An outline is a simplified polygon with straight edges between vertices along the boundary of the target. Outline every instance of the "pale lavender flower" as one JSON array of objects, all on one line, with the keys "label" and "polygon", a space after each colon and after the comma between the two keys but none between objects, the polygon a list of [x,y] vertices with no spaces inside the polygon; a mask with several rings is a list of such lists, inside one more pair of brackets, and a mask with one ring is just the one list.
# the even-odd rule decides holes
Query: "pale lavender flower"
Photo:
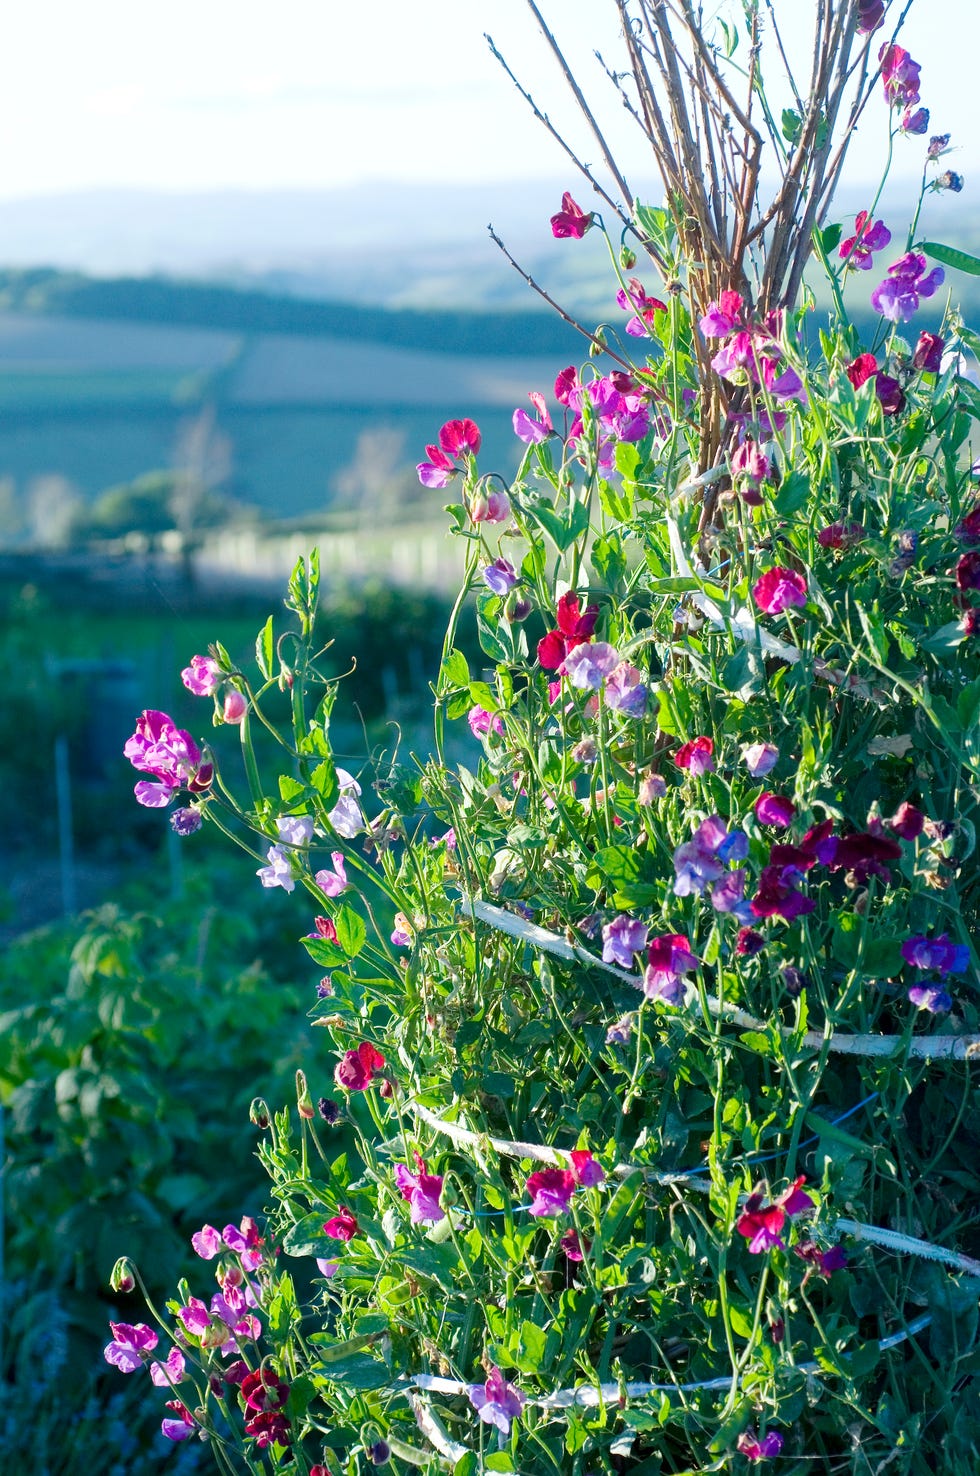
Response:
[{"label": "pale lavender flower", "polygon": [[174,1345],[164,1363],[154,1360],[150,1365],[150,1376],[154,1386],[167,1388],[179,1384],[185,1377],[185,1359],[179,1348]]},{"label": "pale lavender flower", "polygon": [[628,1045],[634,1025],[634,1015],[626,1012],[620,1019],[607,1029],[605,1040],[608,1045],[617,1044]]},{"label": "pale lavender flower", "polygon": [[612,673],[619,663],[619,656],[614,647],[604,642],[582,642],[565,656],[563,669],[573,687],[585,690],[597,690],[604,679]]},{"label": "pale lavender flower", "polygon": [[493,593],[501,598],[505,597],[518,582],[519,577],[512,563],[504,557],[501,557],[484,568],[483,577],[486,584]]},{"label": "pale lavender flower", "polygon": [[635,954],[641,951],[645,945],[649,929],[649,925],[622,913],[602,928],[603,948],[602,957],[604,962],[617,964],[624,969],[632,969]]},{"label": "pale lavender flower", "polygon": [[648,690],[642,681],[642,673],[628,661],[622,659],[607,677],[604,691],[607,706],[630,717],[641,717],[645,715],[648,699]]},{"label": "pale lavender flower", "polygon": [[364,816],[356,798],[361,794],[360,784],[345,770],[337,767],[336,774],[339,790],[339,797],[335,806],[328,816],[331,825],[336,833],[346,839],[353,839],[364,827]]},{"label": "pale lavender flower", "polygon": [[277,833],[280,841],[294,847],[300,847],[308,844],[313,835],[314,825],[313,819],[309,815],[282,816],[277,821]]},{"label": "pale lavender flower", "polygon": [[469,1393],[470,1400],[482,1420],[495,1426],[506,1436],[513,1420],[520,1417],[526,1398],[519,1389],[507,1382],[498,1367],[492,1366],[485,1385],[473,1385]]},{"label": "pale lavender flower", "polygon": [[267,852],[267,865],[258,869],[256,873],[263,887],[268,888],[281,887],[289,894],[295,889],[295,884],[290,857],[280,845],[270,846]]},{"label": "pale lavender flower", "polygon": [[754,777],[761,777],[769,773],[779,760],[780,754],[779,749],[773,745],[765,742],[760,742],[744,747],[742,753],[743,759],[750,775]]}]

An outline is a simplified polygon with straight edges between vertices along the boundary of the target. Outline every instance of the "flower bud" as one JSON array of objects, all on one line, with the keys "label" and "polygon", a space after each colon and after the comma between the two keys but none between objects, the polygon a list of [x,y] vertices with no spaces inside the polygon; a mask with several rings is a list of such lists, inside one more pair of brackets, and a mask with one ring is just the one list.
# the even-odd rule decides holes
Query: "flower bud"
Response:
[{"label": "flower bud", "polygon": [[625,271],[631,271],[635,268],[637,261],[637,257],[635,252],[624,244],[621,246],[619,258],[621,268]]},{"label": "flower bud", "polygon": [[112,1290],[118,1293],[126,1294],[133,1291],[136,1283],[134,1269],[128,1257],[123,1256],[116,1260],[110,1278],[110,1285]]},{"label": "flower bud", "polygon": [[305,1074],[302,1069],[297,1069],[296,1075],[297,1108],[300,1117],[307,1120],[313,1120],[315,1113]]},{"label": "flower bud", "polygon": [[245,696],[236,688],[230,688],[225,696],[222,714],[223,722],[230,724],[240,724],[243,720],[248,709],[248,702]]},{"label": "flower bud", "polygon": [[599,357],[605,351],[606,345],[606,341],[605,332],[601,326],[596,329],[589,347],[589,357],[594,358]]},{"label": "flower bud", "polygon": [[257,1097],[252,1100],[249,1111],[250,1122],[263,1130],[269,1129],[271,1121],[271,1114],[266,1102],[261,1097]]},{"label": "flower bud", "polygon": [[505,605],[504,614],[507,621],[512,624],[519,623],[526,619],[530,614],[532,609],[532,601],[525,595],[514,590],[508,598]]}]

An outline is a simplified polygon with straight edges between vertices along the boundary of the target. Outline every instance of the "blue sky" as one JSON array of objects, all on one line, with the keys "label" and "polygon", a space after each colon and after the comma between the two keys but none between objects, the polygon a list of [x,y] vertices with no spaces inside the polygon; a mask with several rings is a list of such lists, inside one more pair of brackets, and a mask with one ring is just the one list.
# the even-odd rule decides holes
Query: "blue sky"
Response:
[{"label": "blue sky", "polygon": [[[89,0],[37,0],[7,8],[0,80],[0,199],[75,189],[134,186],[173,190],[328,187],[367,180],[439,181],[442,209],[451,182],[574,177],[489,54],[482,33],[488,30],[546,109],[569,126],[589,158],[596,150],[584,140],[561,80],[522,0],[280,0],[274,10],[267,0]],[[905,29],[904,42],[923,66],[923,101],[932,107],[932,130],[952,132],[963,149],[948,162],[980,186],[976,157],[975,0],[918,0]],[[642,171],[643,153],[590,53],[594,45],[615,56],[615,24],[612,0],[540,0],[601,109],[623,158]],[[855,154],[854,175],[871,177],[884,144],[884,108],[870,114]],[[812,0],[775,0],[794,40],[799,41],[813,12]],[[913,173],[921,157],[921,144],[901,142],[897,173]]]}]

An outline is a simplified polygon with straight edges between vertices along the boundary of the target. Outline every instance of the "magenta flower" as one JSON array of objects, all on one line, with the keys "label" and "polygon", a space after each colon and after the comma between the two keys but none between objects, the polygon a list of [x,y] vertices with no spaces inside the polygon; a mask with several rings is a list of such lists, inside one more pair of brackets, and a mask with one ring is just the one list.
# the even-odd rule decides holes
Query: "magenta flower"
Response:
[{"label": "magenta flower", "polygon": [[218,686],[222,674],[220,664],[212,658],[199,655],[194,655],[189,666],[181,671],[181,678],[185,687],[195,695],[202,696],[211,696]]},{"label": "magenta flower", "polygon": [[348,1050],[336,1067],[334,1077],[337,1085],[351,1091],[361,1091],[366,1089],[385,1065],[385,1058],[370,1042],[362,1042],[356,1049]]},{"label": "magenta flower", "polygon": [[855,233],[840,243],[839,255],[847,267],[853,269],[869,270],[873,263],[873,253],[886,247],[891,242],[891,232],[882,221],[873,221],[868,212],[860,211],[855,219]]},{"label": "magenta flower", "polygon": [[604,962],[617,964],[624,969],[632,969],[635,955],[645,947],[649,925],[622,913],[602,928],[603,946],[602,958]]},{"label": "magenta flower", "polygon": [[783,1436],[778,1431],[770,1431],[760,1441],[755,1431],[748,1429],[740,1434],[736,1443],[737,1450],[748,1457],[753,1463],[778,1456],[782,1450],[784,1442]]},{"label": "magenta flower", "polygon": [[168,715],[157,710],[144,710],[137,722],[136,730],[124,747],[124,754],[138,771],[151,774],[156,782],[145,780],[138,782],[134,792],[139,803],[147,807],[160,808],[166,806],[181,788],[197,794],[209,788],[213,778],[213,765],[202,763],[202,754],[188,732],[177,729]]},{"label": "magenta flower", "polygon": [[512,1421],[520,1417],[526,1398],[517,1387],[505,1381],[499,1367],[492,1366],[485,1384],[473,1386],[469,1392],[470,1401],[479,1414],[481,1420],[494,1425],[505,1436],[509,1434]]},{"label": "magenta flower", "polygon": [[343,852],[331,852],[333,871],[324,869],[317,872],[314,877],[315,883],[324,896],[332,898],[341,894],[348,885]]},{"label": "magenta flower", "polygon": [[820,859],[832,871],[844,869],[848,874],[848,880],[857,885],[864,885],[873,874],[887,883],[890,879],[890,871],[887,863],[900,860],[902,855],[901,846],[895,841],[883,836],[878,836],[867,833],[850,833],[836,840],[832,846],[824,846]]},{"label": "magenta flower", "polygon": [[922,811],[907,801],[903,801],[899,806],[894,815],[886,822],[892,830],[904,840],[913,841],[921,833],[925,823],[925,817]]},{"label": "magenta flower", "polygon": [[551,217],[550,223],[553,235],[556,239],[582,239],[593,224],[593,212],[584,212],[575,201],[570,193],[566,191],[562,197],[562,209]]},{"label": "magenta flower", "polygon": [[675,1005],[681,1002],[685,991],[683,976],[697,968],[697,959],[691,954],[689,941],[682,935],[660,935],[652,940],[648,949],[648,961],[644,976],[643,989],[647,999],[661,999],[666,1003]]},{"label": "magenta flower", "polygon": [[762,1193],[757,1191],[747,1198],[743,1211],[736,1224],[737,1231],[749,1241],[748,1250],[755,1255],[774,1248],[784,1248],[784,1243],[779,1233],[788,1217],[792,1218],[815,1207],[812,1197],[800,1187],[805,1181],[805,1176],[799,1176],[773,1203],[766,1202]]},{"label": "magenta flower", "polygon": [[616,300],[619,307],[626,311],[632,311],[633,315],[626,324],[626,332],[632,336],[645,336],[654,329],[656,311],[666,311],[666,304],[659,299],[647,296],[642,284],[635,278],[630,278],[628,292],[621,288],[617,293]]},{"label": "magenta flower", "polygon": [[779,614],[791,607],[805,607],[807,600],[807,586],[805,578],[795,570],[780,566],[775,566],[763,574],[753,587],[752,594],[756,604],[763,613],[774,615]]},{"label": "magenta flower", "polygon": [[743,325],[744,300],[740,294],[734,291],[729,290],[722,292],[718,301],[710,303],[707,311],[700,320],[699,326],[704,338],[724,338]]},{"label": "magenta flower", "polygon": [[783,829],[790,824],[796,813],[796,807],[789,798],[765,790],[757,800],[754,807],[756,817],[760,824]]},{"label": "magenta flower", "polygon": [[688,770],[693,776],[698,777],[715,769],[713,754],[713,740],[705,736],[700,736],[682,745],[673,756],[673,761],[678,768]]},{"label": "magenta flower", "polygon": [[460,470],[457,461],[466,456],[478,454],[481,444],[481,432],[471,419],[465,418],[447,422],[441,427],[438,438],[438,445],[426,445],[426,452],[429,459],[416,467],[420,483],[431,488],[441,488],[446,486],[451,478]]},{"label": "magenta flower", "polygon": [[359,1225],[356,1216],[347,1206],[341,1205],[338,1213],[323,1225],[323,1232],[329,1237],[346,1243],[352,1240],[359,1232]]},{"label": "magenta flower", "polygon": [[871,295],[871,304],[874,310],[892,322],[909,321],[918,309],[921,298],[930,298],[944,281],[944,270],[937,266],[930,272],[926,272],[927,258],[920,253],[908,252],[888,268],[886,279],[875,288]]},{"label": "magenta flower", "polygon": [[397,912],[394,919],[395,925],[390,936],[391,942],[398,947],[410,947],[414,940],[414,931],[409,920],[403,912]]},{"label": "magenta flower", "polygon": [[507,493],[502,490],[487,490],[484,486],[480,486],[470,499],[467,507],[472,522],[495,524],[507,522],[511,515],[511,504]]},{"label": "magenta flower", "polygon": [[598,690],[604,680],[616,669],[620,662],[619,654],[614,647],[604,642],[582,642],[573,648],[564,659],[563,670],[572,686],[582,690]]},{"label": "magenta flower", "polygon": [[104,1350],[104,1357],[106,1361],[115,1366],[123,1373],[130,1373],[149,1361],[149,1355],[158,1344],[158,1336],[150,1327],[142,1323],[134,1325],[110,1322],[110,1328],[113,1334],[113,1340]]},{"label": "magenta flower", "polygon": [[773,464],[754,440],[747,438],[733,452],[730,459],[731,472],[738,491],[748,505],[758,506],[762,504],[760,489],[763,483],[772,479],[774,473]]},{"label": "magenta flower", "polygon": [[597,605],[592,604],[583,609],[580,597],[570,590],[560,597],[557,604],[557,628],[549,632],[538,643],[537,651],[539,663],[543,669],[557,671],[562,665],[568,653],[581,643],[590,639],[594,631],[599,612]]},{"label": "magenta flower", "polygon": [[787,922],[812,911],[816,905],[814,900],[801,894],[797,885],[802,874],[796,866],[768,865],[760,874],[758,889],[750,904],[752,916],[759,918],[779,916]]},{"label": "magenta flower", "polygon": [[440,1201],[443,1188],[443,1176],[429,1174],[421,1156],[416,1154],[416,1173],[412,1173],[405,1164],[396,1164],[394,1168],[395,1181],[402,1195],[410,1204],[410,1221],[414,1224],[426,1223],[433,1224],[445,1219],[445,1211],[441,1208]]},{"label": "magenta flower", "polygon": [[533,1216],[551,1218],[568,1212],[572,1194],[577,1186],[575,1175],[570,1171],[553,1168],[533,1172],[527,1179],[526,1190],[533,1198],[528,1212]]},{"label": "magenta flower", "polygon": [[958,560],[955,571],[955,575],[957,586],[960,591],[980,590],[980,551],[963,554]]},{"label": "magenta flower", "polygon": [[175,1386],[185,1379],[185,1362],[184,1355],[178,1347],[173,1346],[165,1362],[152,1361],[150,1365],[150,1376],[153,1383],[156,1387],[170,1388]]},{"label": "magenta flower", "polygon": [[808,1271],[816,1271],[820,1276],[828,1277],[835,1272],[846,1267],[848,1260],[847,1252],[843,1246],[839,1245],[833,1247],[823,1252],[814,1241],[801,1241],[793,1248],[796,1255],[808,1263]]},{"label": "magenta flower", "polygon": [[600,1164],[595,1159],[591,1150],[581,1149],[570,1151],[573,1175],[579,1187],[588,1188],[595,1187],[604,1182],[606,1175]]},{"label": "magenta flower", "polygon": [[747,926],[743,926],[739,930],[736,942],[736,954],[748,957],[754,956],[765,947],[765,938],[755,930]]},{"label": "magenta flower", "polygon": [[584,1259],[584,1250],[578,1232],[574,1227],[570,1227],[561,1237],[559,1241],[559,1246],[569,1261],[578,1263]]},{"label": "magenta flower", "polygon": [[194,1233],[191,1238],[191,1243],[194,1250],[202,1259],[210,1260],[220,1253],[223,1247],[223,1242],[220,1232],[211,1225],[205,1224],[202,1229]]},{"label": "magenta flower", "polygon": [[259,1234],[257,1224],[252,1217],[244,1216],[238,1227],[228,1224],[221,1233],[226,1247],[238,1256],[245,1272],[251,1272],[264,1262],[264,1240]]},{"label": "magenta flower", "polygon": [[941,335],[924,331],[920,333],[915,347],[913,357],[913,367],[921,372],[936,374],[940,372],[944,348],[944,341]]},{"label": "magenta flower", "polygon": [[765,742],[759,742],[743,748],[742,756],[749,774],[753,777],[763,777],[773,769],[780,757],[779,749],[773,745]]},{"label": "magenta flower", "polygon": [[837,522],[817,531],[816,540],[823,548],[840,551],[850,546],[861,538],[864,531],[862,525],[855,522],[844,523]]},{"label": "magenta flower", "polygon": [[885,96],[890,107],[906,107],[919,101],[920,66],[913,61],[909,53],[898,45],[885,43],[878,53]]},{"label": "magenta flower", "polygon": [[505,731],[503,719],[499,713],[492,714],[478,704],[469,709],[468,718],[469,725],[474,736],[479,738],[488,736],[491,731],[499,735],[503,735]]}]

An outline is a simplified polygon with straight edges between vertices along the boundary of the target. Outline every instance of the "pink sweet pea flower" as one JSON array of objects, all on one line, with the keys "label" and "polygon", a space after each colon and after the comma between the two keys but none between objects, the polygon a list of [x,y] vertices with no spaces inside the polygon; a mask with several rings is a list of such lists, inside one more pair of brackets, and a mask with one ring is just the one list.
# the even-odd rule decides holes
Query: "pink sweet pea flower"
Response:
[{"label": "pink sweet pea flower", "polygon": [[782,1450],[784,1442],[782,1435],[776,1431],[770,1431],[761,1441],[753,1430],[746,1430],[740,1434],[736,1443],[736,1449],[754,1463],[778,1456]]},{"label": "pink sweet pea flower", "polygon": [[351,1091],[361,1091],[366,1089],[385,1066],[385,1058],[373,1045],[365,1041],[356,1048],[347,1051],[335,1069],[335,1080],[337,1085]]},{"label": "pink sweet pea flower", "polygon": [[343,852],[331,852],[331,859],[333,866],[333,870],[329,871],[325,869],[317,872],[313,878],[317,886],[326,897],[335,897],[341,894],[348,885]]},{"label": "pink sweet pea flower", "polygon": [[446,422],[439,431],[438,445],[426,445],[428,460],[416,466],[420,483],[431,488],[441,488],[446,486],[451,478],[458,473],[457,460],[465,456],[478,454],[481,444],[481,433],[472,419],[465,418]]},{"label": "pink sweet pea flower", "polygon": [[194,655],[189,666],[181,671],[181,678],[185,687],[195,695],[204,696],[212,695],[217,687],[221,678],[221,668],[218,662],[212,658],[199,655]]},{"label": "pink sweet pea flower", "polygon": [[212,1226],[205,1224],[200,1231],[195,1232],[191,1238],[192,1247],[199,1256],[206,1260],[210,1260],[220,1253],[223,1246],[222,1238],[217,1229]]},{"label": "pink sweet pea flower", "polygon": [[176,792],[183,788],[193,793],[201,793],[209,787],[213,779],[213,765],[202,763],[202,754],[188,732],[177,729],[168,715],[156,710],[145,710],[138,719],[136,730],[124,747],[124,754],[138,771],[151,774],[156,782],[145,780],[138,782],[134,790],[138,803],[155,808],[167,807]]},{"label": "pink sweet pea flower", "polygon": [[443,1176],[428,1174],[423,1158],[415,1154],[417,1172],[413,1174],[405,1164],[396,1164],[394,1168],[395,1181],[402,1195],[410,1204],[410,1219],[412,1223],[437,1223],[446,1217],[440,1203],[443,1185]]},{"label": "pink sweet pea flower", "polygon": [[674,1005],[680,1003],[686,990],[682,976],[696,969],[697,960],[690,951],[689,941],[682,935],[660,935],[651,941],[648,951],[648,960],[643,983],[644,994],[649,999],[661,999],[666,1003]]},{"label": "pink sweet pea flower", "polygon": [[760,824],[777,828],[784,828],[790,824],[796,813],[796,807],[790,799],[765,790],[757,800],[754,807],[756,817]]},{"label": "pink sweet pea flower", "polygon": [[780,1233],[787,1217],[791,1218],[814,1208],[814,1200],[801,1187],[805,1180],[805,1176],[799,1176],[773,1203],[767,1202],[760,1190],[753,1193],[746,1201],[743,1211],[736,1224],[737,1231],[749,1241],[748,1250],[754,1254],[760,1254],[770,1249],[785,1247]]},{"label": "pink sweet pea flower", "polygon": [[596,1187],[605,1180],[606,1175],[600,1164],[595,1159],[591,1150],[573,1150],[569,1153],[572,1164],[572,1173],[578,1185],[583,1188],[589,1188]]},{"label": "pink sweet pea flower", "polygon": [[568,653],[581,643],[590,639],[594,631],[599,612],[597,605],[591,604],[583,610],[580,597],[570,590],[560,597],[557,604],[557,627],[539,641],[537,651],[539,663],[543,669],[557,671],[562,665]]},{"label": "pink sweet pea flower", "polygon": [[528,1178],[526,1186],[527,1192],[532,1195],[532,1203],[529,1209],[530,1215],[538,1217],[554,1217],[568,1212],[571,1196],[577,1186],[575,1176],[572,1172],[555,1168],[548,1168],[531,1174]]},{"label": "pink sweet pea flower", "polygon": [[908,52],[896,44],[885,43],[878,52],[885,97],[890,107],[906,107],[919,101],[920,65],[914,62]]},{"label": "pink sweet pea flower", "polygon": [[891,242],[891,233],[881,220],[875,222],[867,211],[860,211],[855,219],[855,233],[840,243],[839,256],[844,261],[847,268],[869,270],[873,263],[873,253],[886,247]]},{"label": "pink sweet pea flower", "polygon": [[556,239],[582,239],[593,224],[593,212],[584,212],[568,191],[562,195],[562,209],[551,217],[550,223],[553,235]]},{"label": "pink sweet pea flower", "polygon": [[920,335],[915,346],[913,358],[913,367],[921,372],[936,374],[940,372],[944,348],[944,341],[941,335],[924,331]]},{"label": "pink sweet pea flower", "polygon": [[677,767],[688,770],[691,774],[697,777],[714,770],[715,766],[713,755],[713,741],[710,737],[700,736],[682,745],[672,758]]},{"label": "pink sweet pea flower", "polygon": [[632,336],[646,336],[654,331],[656,311],[666,312],[666,304],[657,298],[649,297],[638,279],[630,278],[628,291],[621,289],[617,292],[616,302],[625,311],[632,311],[633,315],[626,324],[626,332]]},{"label": "pink sweet pea flower", "polygon": [[226,724],[237,725],[243,721],[248,709],[248,701],[245,695],[236,688],[230,688],[225,695],[222,711],[222,719]]},{"label": "pink sweet pea flower", "polygon": [[492,714],[479,705],[474,705],[468,712],[468,722],[473,735],[478,738],[486,737],[492,732],[498,735],[502,735],[506,732],[503,719],[499,713]]},{"label": "pink sweet pea flower", "polygon": [[885,10],[885,0],[857,0],[857,30],[859,34],[869,35],[883,24]]},{"label": "pink sweet pea flower", "polygon": [[537,420],[531,419],[523,409],[515,409],[513,416],[513,428],[518,438],[526,444],[540,444],[553,434],[553,425],[544,398],[539,392],[531,391],[528,396],[538,413]]},{"label": "pink sweet pea flower", "polygon": [[484,487],[480,487],[469,500],[468,509],[471,520],[475,523],[484,523],[495,524],[507,522],[511,515],[511,504],[507,491],[499,490],[487,491]]},{"label": "pink sweet pea flower", "polygon": [[706,338],[725,338],[738,327],[743,326],[744,300],[740,294],[734,291],[728,290],[721,293],[717,302],[710,303],[707,311],[700,321],[699,326],[702,333]]},{"label": "pink sweet pea flower", "polygon": [[104,1359],[124,1373],[131,1373],[150,1360],[148,1356],[157,1345],[159,1336],[147,1325],[142,1323],[134,1325],[110,1322],[110,1328],[113,1334],[113,1340],[104,1350]]},{"label": "pink sweet pea flower", "polygon": [[341,1205],[337,1215],[332,1218],[323,1225],[323,1231],[328,1237],[345,1242],[352,1240],[359,1232],[359,1225],[356,1217],[348,1207]]},{"label": "pink sweet pea flower", "polygon": [[228,1249],[237,1254],[245,1271],[250,1272],[256,1269],[264,1261],[263,1247],[265,1243],[263,1238],[259,1236],[257,1223],[250,1216],[244,1216],[240,1223],[240,1227],[229,1225],[225,1226],[222,1232],[224,1242]]},{"label": "pink sweet pea flower", "polygon": [[175,1346],[171,1350],[165,1362],[153,1361],[150,1365],[150,1376],[154,1386],[167,1388],[175,1386],[185,1379],[185,1361],[184,1356],[179,1348]]},{"label": "pink sweet pea flower", "polygon": [[753,600],[764,614],[776,615],[791,607],[804,607],[807,602],[807,586],[805,578],[795,570],[780,566],[775,566],[761,576],[752,589]]}]

